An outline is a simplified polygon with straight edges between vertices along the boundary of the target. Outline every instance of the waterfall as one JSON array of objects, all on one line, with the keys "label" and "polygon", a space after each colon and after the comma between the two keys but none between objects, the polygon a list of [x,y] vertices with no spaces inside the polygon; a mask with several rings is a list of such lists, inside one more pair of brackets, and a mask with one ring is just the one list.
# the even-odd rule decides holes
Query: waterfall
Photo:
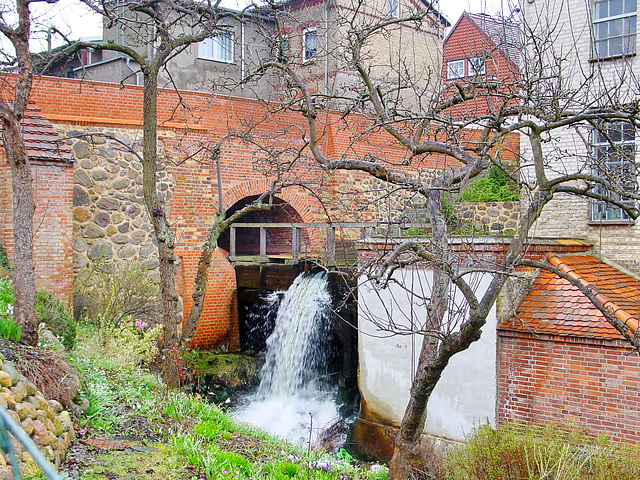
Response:
[{"label": "waterfall", "polygon": [[278,309],[274,330],[267,340],[265,363],[260,373],[261,380],[256,394],[249,397],[246,406],[240,408],[236,413],[237,418],[266,430],[276,435],[298,443],[313,442],[318,430],[328,426],[338,417],[335,390],[328,381],[323,348],[329,331],[331,298],[328,289],[327,277],[323,272],[313,275],[299,275],[278,303],[277,294],[272,294],[268,300]]}]

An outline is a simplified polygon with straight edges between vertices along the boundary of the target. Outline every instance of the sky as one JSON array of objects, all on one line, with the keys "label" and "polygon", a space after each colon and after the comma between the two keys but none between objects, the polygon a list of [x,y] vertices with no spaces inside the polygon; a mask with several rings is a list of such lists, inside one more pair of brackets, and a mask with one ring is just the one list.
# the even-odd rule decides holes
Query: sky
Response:
[{"label": "sky", "polygon": [[[51,5],[44,3],[31,3],[34,16],[34,25],[50,24],[51,19],[55,26],[72,40],[83,38],[101,38],[102,28],[100,17],[90,11],[77,0],[60,0],[59,4]],[[439,9],[453,25],[464,10],[474,13],[482,12],[491,14],[500,13],[502,0],[440,0]],[[32,48],[33,52],[47,49],[46,32],[41,29],[35,33]],[[246,3],[242,0],[223,0],[223,5],[232,8],[239,8]],[[61,43],[54,40],[53,47]],[[514,2],[518,0],[504,0]]]}]

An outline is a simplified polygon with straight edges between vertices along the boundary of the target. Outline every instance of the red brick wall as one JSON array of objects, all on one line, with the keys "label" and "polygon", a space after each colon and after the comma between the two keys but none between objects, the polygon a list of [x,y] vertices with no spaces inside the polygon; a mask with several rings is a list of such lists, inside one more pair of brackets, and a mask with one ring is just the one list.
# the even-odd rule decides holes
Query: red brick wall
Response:
[{"label": "red brick wall", "polygon": [[[56,163],[37,163],[32,165],[36,208],[34,216],[34,258],[36,282],[36,288],[50,290],[63,300],[68,301],[72,290],[73,280],[72,253],[72,223],[71,219],[73,178],[73,166]],[[0,241],[7,251],[10,261],[13,261],[13,232],[11,170],[2,150],[0,156],[0,193],[2,197],[0,201]]]},{"label": "red brick wall", "polygon": [[575,424],[593,431],[598,434],[609,434],[614,440],[636,443],[640,442],[640,357],[633,353],[620,342],[569,337],[560,337],[503,331],[499,331],[498,422],[513,420],[522,422]]}]

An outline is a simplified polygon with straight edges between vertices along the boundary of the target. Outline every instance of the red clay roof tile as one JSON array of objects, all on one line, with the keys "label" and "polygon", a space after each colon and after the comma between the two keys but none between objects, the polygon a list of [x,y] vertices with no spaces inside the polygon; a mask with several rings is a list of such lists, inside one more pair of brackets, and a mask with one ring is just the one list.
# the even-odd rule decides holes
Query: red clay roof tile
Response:
[{"label": "red clay roof tile", "polygon": [[[582,292],[567,281],[548,271],[541,271],[530,290],[517,309],[515,315],[501,324],[498,328],[502,330],[527,331],[535,333],[610,339],[622,338],[616,329],[607,322],[603,315]],[[640,318],[640,280],[633,277],[591,256],[589,255],[556,257],[560,261],[596,293],[603,295],[627,315],[636,319]]]}]

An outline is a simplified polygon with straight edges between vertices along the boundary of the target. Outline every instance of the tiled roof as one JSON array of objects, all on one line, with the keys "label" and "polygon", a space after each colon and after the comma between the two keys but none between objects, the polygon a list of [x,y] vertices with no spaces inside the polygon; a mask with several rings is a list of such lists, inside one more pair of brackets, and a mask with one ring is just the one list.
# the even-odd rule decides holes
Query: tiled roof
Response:
[{"label": "tiled roof", "polygon": [[504,19],[494,18],[488,15],[480,13],[476,14],[466,13],[469,17],[490,39],[497,47],[504,51],[511,61],[518,65],[520,61],[521,44],[520,33],[518,24]]},{"label": "tiled roof", "polygon": [[[604,316],[580,290],[565,280],[548,271],[543,270],[537,277],[528,293],[518,307],[514,316],[501,324],[498,329],[504,330],[525,331],[536,333],[606,339],[622,338],[615,328],[608,323]],[[629,275],[591,256],[564,256],[550,255],[547,261],[590,288],[601,302],[620,319],[636,330],[640,311],[640,280]]]},{"label": "tiled roof", "polygon": [[34,102],[30,102],[21,123],[25,145],[31,161],[64,162],[71,162],[73,158],[70,147],[65,143],[61,141],[57,132],[49,121],[43,116],[41,111]]}]

